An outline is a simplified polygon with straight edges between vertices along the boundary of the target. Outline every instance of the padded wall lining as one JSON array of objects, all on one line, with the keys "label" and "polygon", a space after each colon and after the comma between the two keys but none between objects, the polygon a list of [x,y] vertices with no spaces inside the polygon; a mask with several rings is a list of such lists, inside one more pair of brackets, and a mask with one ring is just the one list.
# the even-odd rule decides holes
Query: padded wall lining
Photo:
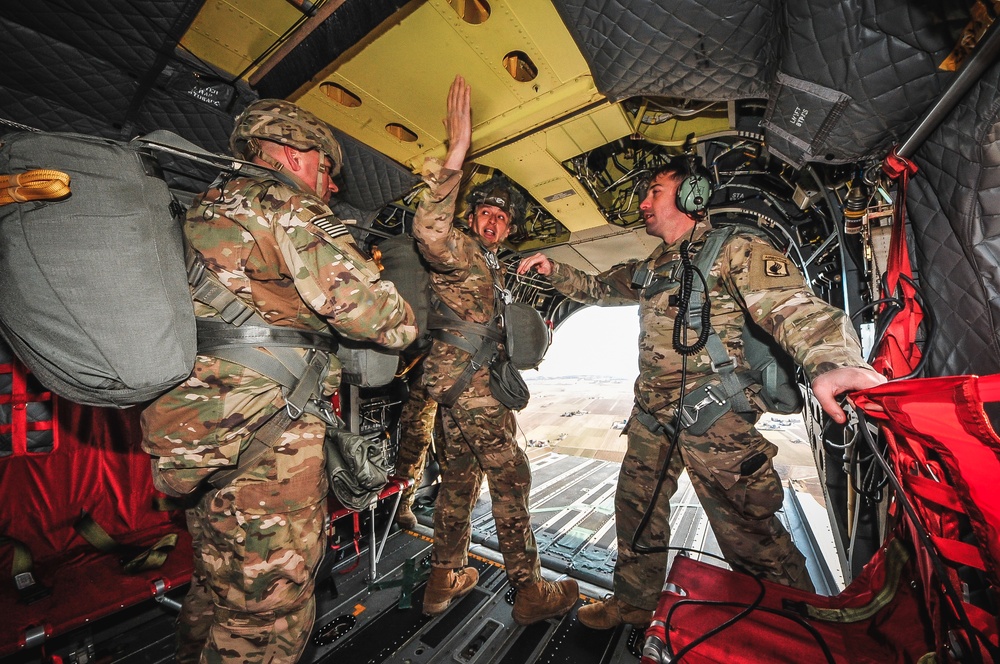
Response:
[{"label": "padded wall lining", "polygon": [[983,375],[1000,372],[1000,157],[1000,65],[996,65],[985,73],[978,83],[920,148],[916,156],[919,171],[911,182],[907,208],[915,241],[917,267],[924,296],[937,322],[936,332],[923,351],[928,355],[926,375],[978,374]]},{"label": "padded wall lining", "polygon": [[590,66],[597,88],[614,101],[641,95],[676,97],[718,101],[766,96],[769,70],[776,55],[776,0],[553,0],[555,5]]},{"label": "padded wall lining", "polygon": [[825,0],[785,0],[786,28],[781,40],[780,76],[775,80],[764,125],[770,150],[798,167],[808,161],[843,164],[871,156],[880,158],[895,144],[900,142],[955,75],[937,68],[954,47],[969,19],[968,0]]}]

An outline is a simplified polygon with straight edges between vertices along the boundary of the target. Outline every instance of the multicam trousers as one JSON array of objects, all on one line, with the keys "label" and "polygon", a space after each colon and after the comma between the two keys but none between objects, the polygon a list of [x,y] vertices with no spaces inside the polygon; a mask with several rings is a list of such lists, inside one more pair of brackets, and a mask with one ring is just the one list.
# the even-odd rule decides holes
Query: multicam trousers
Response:
[{"label": "multicam trousers", "polygon": [[411,380],[409,396],[402,409],[400,416],[400,442],[395,465],[395,474],[402,477],[409,477],[415,480],[414,484],[401,493],[401,505],[412,505],[415,492],[419,488],[424,470],[427,452],[433,441],[433,435],[438,404],[427,393],[419,372]]},{"label": "multicam trousers", "polygon": [[434,567],[456,568],[466,565],[471,535],[471,514],[479,495],[483,478],[487,479],[500,549],[510,581],[517,588],[541,579],[536,543],[531,527],[528,501],[531,479],[527,455],[517,446],[515,438],[516,424],[514,414],[487,394],[467,400],[466,395],[479,390],[475,383],[452,408],[440,408],[446,440],[439,451],[442,481],[436,501],[432,563]]},{"label": "multicam trousers", "polygon": [[654,496],[656,484],[669,447],[667,434],[651,432],[635,419],[635,409],[627,427],[628,445],[620,472],[615,500],[618,553],[614,578],[615,596],[625,602],[644,609],[655,609],[666,574],[667,552],[641,552],[642,547],[663,547],[670,541],[670,499],[676,491],[679,474],[685,469],[704,508],[725,558],[731,566],[767,580],[812,591],[813,587],[806,570],[804,556],[797,550],[788,533],[775,514],[783,504],[783,488],[771,461],[777,448],[753,429],[753,423],[737,413],[725,413],[705,435],[697,436],[682,432],[648,522],[634,547],[632,541],[644,512]]},{"label": "multicam trousers", "polygon": [[[296,663],[308,641],[315,617],[315,574],[325,548],[326,495],[284,508],[284,499],[298,489],[276,481],[245,481],[241,478],[221,490],[208,492],[196,506],[187,510],[186,517],[194,551],[194,567],[191,586],[185,598],[178,622],[176,661],[181,664],[195,663],[214,664],[237,661],[245,663]],[[306,415],[284,434],[284,439],[305,433],[322,438],[323,424],[310,423]]]}]

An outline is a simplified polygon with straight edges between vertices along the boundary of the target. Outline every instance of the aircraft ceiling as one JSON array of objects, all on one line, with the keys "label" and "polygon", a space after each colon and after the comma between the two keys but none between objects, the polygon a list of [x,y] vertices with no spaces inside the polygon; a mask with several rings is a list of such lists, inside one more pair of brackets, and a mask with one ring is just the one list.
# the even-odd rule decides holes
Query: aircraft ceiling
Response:
[{"label": "aircraft ceiling", "polygon": [[[667,154],[678,154],[692,132],[699,155],[745,155],[744,171],[762,168],[775,188],[750,213],[767,216],[793,199],[807,216],[826,205],[823,229],[812,236],[813,221],[782,213],[793,242],[825,242],[853,177],[870,171],[894,143],[902,141],[951,83],[993,15],[992,4],[963,0],[841,0],[821,4],[806,0],[463,0],[237,0],[7,0],[0,7],[5,67],[0,67],[0,119],[50,131],[70,131],[126,139],[156,129],[170,129],[208,149],[224,152],[234,115],[257,96],[289,97],[335,125],[345,143],[344,215],[370,225],[391,201],[404,210],[424,157],[444,154],[442,117],[446,90],[455,73],[463,74],[473,85],[474,130],[470,179],[479,180],[498,168],[516,180],[536,202],[531,218],[513,244],[522,251],[540,248],[581,267],[595,270],[649,251],[636,209],[640,176]],[[167,163],[168,178],[176,188],[196,191],[212,176],[182,163]],[[955,260],[970,267],[959,288],[977,293],[975,307],[992,301],[980,275],[994,263]],[[729,181],[726,202],[745,213],[749,189],[759,184]],[[995,332],[986,330],[980,342],[994,347]],[[950,255],[971,255],[958,246]],[[950,201],[947,190],[934,197]]]}]

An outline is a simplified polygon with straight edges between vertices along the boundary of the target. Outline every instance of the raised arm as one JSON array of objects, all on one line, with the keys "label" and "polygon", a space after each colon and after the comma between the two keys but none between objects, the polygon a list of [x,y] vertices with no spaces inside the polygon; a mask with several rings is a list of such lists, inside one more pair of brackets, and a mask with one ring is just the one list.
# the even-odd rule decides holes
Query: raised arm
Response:
[{"label": "raised arm", "polygon": [[444,123],[447,131],[449,147],[444,163],[444,168],[461,171],[466,156],[471,145],[472,126],[471,117],[471,88],[461,75],[457,75],[450,88],[447,101],[447,113]]}]

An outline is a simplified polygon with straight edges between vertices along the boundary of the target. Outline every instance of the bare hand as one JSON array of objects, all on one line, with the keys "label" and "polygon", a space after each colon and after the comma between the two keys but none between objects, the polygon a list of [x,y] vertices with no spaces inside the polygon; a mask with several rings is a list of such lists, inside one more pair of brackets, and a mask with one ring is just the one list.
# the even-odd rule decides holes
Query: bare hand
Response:
[{"label": "bare hand", "polygon": [[812,381],[812,390],[824,411],[839,424],[844,424],[847,420],[846,414],[839,404],[836,397],[845,392],[867,389],[884,383],[888,380],[882,375],[870,369],[855,367],[843,367],[821,374]]},{"label": "bare hand", "polygon": [[521,260],[516,270],[517,274],[524,274],[533,269],[539,274],[543,276],[550,276],[553,270],[553,264],[543,253],[537,253]]},{"label": "bare hand", "polygon": [[448,152],[443,166],[452,170],[461,170],[467,153],[471,145],[472,128],[471,115],[471,88],[459,74],[454,80],[449,90],[447,102],[447,114],[444,123],[448,136]]}]

